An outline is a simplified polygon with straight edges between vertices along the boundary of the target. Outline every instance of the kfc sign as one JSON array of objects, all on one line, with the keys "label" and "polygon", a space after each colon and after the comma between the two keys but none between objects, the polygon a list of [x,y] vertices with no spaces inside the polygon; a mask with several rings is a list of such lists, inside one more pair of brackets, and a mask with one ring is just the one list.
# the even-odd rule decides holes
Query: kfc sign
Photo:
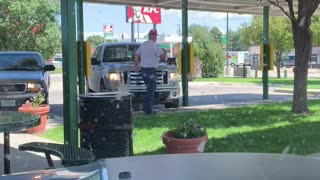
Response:
[{"label": "kfc sign", "polygon": [[137,7],[127,6],[127,22],[141,23],[160,24],[161,22],[161,10],[160,8],[144,7]]}]

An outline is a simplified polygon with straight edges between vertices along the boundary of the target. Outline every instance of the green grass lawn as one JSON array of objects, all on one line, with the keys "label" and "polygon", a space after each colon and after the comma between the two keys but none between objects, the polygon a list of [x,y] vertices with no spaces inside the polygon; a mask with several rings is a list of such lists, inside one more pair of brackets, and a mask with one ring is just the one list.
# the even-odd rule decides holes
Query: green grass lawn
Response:
[{"label": "green grass lawn", "polygon": [[[164,147],[161,140],[161,135],[166,131],[187,120],[192,119],[197,120],[207,128],[209,139],[205,152],[257,152],[280,153],[287,149],[289,153],[304,155],[320,152],[320,100],[309,100],[310,115],[295,115],[290,112],[291,107],[291,103],[282,103],[225,109],[223,110],[215,110],[192,112],[177,113],[171,114],[163,114],[156,116],[134,116],[134,132],[133,137],[134,151],[135,155],[155,154],[164,153]],[[63,142],[63,128],[59,127],[47,131],[42,137],[59,142]]]}]

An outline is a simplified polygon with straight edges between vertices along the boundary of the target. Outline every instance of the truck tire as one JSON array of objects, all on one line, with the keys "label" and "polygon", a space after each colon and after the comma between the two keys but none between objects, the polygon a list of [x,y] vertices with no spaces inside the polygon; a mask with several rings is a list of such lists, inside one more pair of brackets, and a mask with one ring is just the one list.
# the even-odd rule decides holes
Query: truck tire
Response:
[{"label": "truck tire", "polygon": [[177,99],[173,100],[173,101],[169,103],[165,103],[164,106],[165,104],[165,108],[175,108],[179,107],[179,99]]}]

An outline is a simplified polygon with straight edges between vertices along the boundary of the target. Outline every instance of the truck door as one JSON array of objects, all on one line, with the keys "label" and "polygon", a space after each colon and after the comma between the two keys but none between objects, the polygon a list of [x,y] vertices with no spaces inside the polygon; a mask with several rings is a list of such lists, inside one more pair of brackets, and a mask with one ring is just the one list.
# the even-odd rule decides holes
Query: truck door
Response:
[{"label": "truck door", "polygon": [[101,79],[100,75],[101,67],[102,51],[103,47],[102,46],[98,46],[95,51],[92,57],[91,61],[92,65],[91,64],[92,72],[91,76],[88,77],[88,82],[89,88],[95,92],[99,92],[100,90],[100,79]]}]

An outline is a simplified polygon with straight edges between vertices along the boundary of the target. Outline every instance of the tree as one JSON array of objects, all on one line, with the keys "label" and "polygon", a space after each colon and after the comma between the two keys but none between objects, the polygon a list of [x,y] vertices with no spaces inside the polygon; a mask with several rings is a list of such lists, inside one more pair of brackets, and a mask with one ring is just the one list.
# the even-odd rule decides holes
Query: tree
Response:
[{"label": "tree", "polygon": [[210,32],[214,32],[209,30],[209,27],[202,26],[193,24],[189,28],[189,33],[192,35],[194,48],[194,54],[195,56],[200,58],[202,62],[202,77],[218,77],[222,72],[223,74],[224,53],[222,47],[220,46],[220,42],[217,42],[215,38]]},{"label": "tree", "polygon": [[86,40],[90,42],[92,47],[97,47],[99,44],[104,43],[109,43],[118,42],[118,40],[116,39],[109,39],[105,40],[104,37],[97,35],[93,35],[88,37],[87,38]]},{"label": "tree", "polygon": [[87,37],[87,41],[89,41],[90,42],[92,47],[95,47],[104,42],[104,37],[97,35],[94,35]]},{"label": "tree", "polygon": [[210,32],[210,36],[212,36],[215,40],[217,43],[221,43],[221,39],[222,33],[217,27],[212,27],[214,28],[211,28]]},{"label": "tree", "polygon": [[113,43],[118,42],[118,39],[106,39],[105,42],[108,43]]},{"label": "tree", "polygon": [[47,59],[53,55],[61,51],[61,35],[56,17],[59,13],[59,4],[57,1],[47,0],[31,0],[27,1],[23,0],[17,0],[13,1],[7,0],[2,0],[0,3],[0,50],[5,51],[13,50],[14,51],[38,51]]},{"label": "tree", "polygon": [[[293,47],[292,32],[290,26],[290,22],[287,18],[283,17],[270,17],[269,21],[270,23],[269,31],[270,43],[274,46],[275,52],[275,64],[277,68],[277,77],[279,78],[281,77],[280,70],[284,55],[290,52]],[[263,20],[261,16],[255,16],[250,24],[243,24],[241,31],[241,41],[247,46],[255,45],[263,43]]]},{"label": "tree", "polygon": [[229,30],[228,37],[229,35],[229,50],[232,51],[244,51],[248,49],[240,40],[240,30],[235,31]]},{"label": "tree", "polygon": [[320,27],[319,29],[320,25],[320,16],[318,15],[316,15],[312,17],[311,31],[312,29],[314,39],[313,40],[313,45],[316,46],[320,46]]},{"label": "tree", "polygon": [[200,57],[202,61],[202,77],[209,78],[215,78],[222,74],[223,72],[224,61],[225,59],[224,52],[220,45],[220,44],[210,42],[210,43],[205,44],[206,49],[204,52],[203,56],[200,56]]},{"label": "tree", "polygon": [[285,10],[282,4],[280,4],[278,0],[268,0],[269,3],[277,7],[290,19],[292,28],[293,35],[293,39],[295,50],[295,57],[294,80],[294,87],[293,98],[292,113],[308,113],[309,111],[307,103],[307,85],[308,65],[311,59],[311,55],[313,40],[312,32],[310,27],[311,23],[311,18],[316,10],[317,10],[320,2],[320,0],[298,0],[297,10],[293,8],[297,6],[293,4],[293,0],[285,0],[288,6],[289,11]]}]

